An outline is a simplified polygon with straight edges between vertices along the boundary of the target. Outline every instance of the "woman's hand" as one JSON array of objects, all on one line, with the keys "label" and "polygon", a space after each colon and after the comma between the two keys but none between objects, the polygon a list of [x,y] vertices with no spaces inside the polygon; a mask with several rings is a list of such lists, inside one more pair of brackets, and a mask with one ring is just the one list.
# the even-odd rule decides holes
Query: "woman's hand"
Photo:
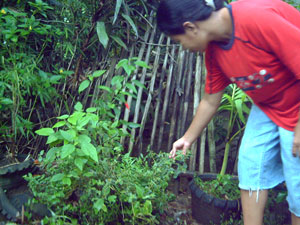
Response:
[{"label": "woman's hand", "polygon": [[185,155],[187,150],[189,149],[192,143],[189,142],[182,137],[183,138],[178,139],[177,141],[173,143],[173,147],[170,153],[169,158],[171,158],[175,159],[177,150],[183,150],[183,154]]}]

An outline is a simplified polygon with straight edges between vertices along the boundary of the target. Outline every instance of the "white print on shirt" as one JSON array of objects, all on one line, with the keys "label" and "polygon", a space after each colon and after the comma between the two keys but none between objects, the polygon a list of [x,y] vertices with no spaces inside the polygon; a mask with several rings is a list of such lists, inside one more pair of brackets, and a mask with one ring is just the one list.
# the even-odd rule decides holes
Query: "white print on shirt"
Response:
[{"label": "white print on shirt", "polygon": [[275,81],[271,74],[268,74],[267,70],[263,69],[256,73],[247,76],[235,77],[231,77],[230,80],[238,85],[238,87],[242,89],[244,91],[249,91],[257,89],[261,89],[264,86]]}]

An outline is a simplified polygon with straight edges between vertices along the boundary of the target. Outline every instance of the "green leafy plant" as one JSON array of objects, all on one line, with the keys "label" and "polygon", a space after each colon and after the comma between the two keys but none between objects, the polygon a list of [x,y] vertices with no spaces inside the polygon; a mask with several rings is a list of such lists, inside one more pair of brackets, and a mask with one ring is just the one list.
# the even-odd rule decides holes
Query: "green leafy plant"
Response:
[{"label": "green leafy plant", "polygon": [[[157,217],[166,205],[171,196],[166,191],[168,182],[176,170],[172,167],[173,161],[167,157],[166,153],[157,154],[150,152],[145,156],[137,158],[130,157],[128,153],[123,156],[122,152],[124,147],[120,145],[120,139],[124,134],[117,121],[99,120],[96,108],[88,108],[84,112],[81,103],[76,103],[74,114],[60,116],[57,123],[51,128],[43,128],[35,132],[40,135],[47,136],[47,142],[51,147],[45,156],[40,158],[45,172],[39,176],[30,175],[26,177],[36,200],[47,205],[61,221],[63,214],[67,223],[74,219],[86,224],[104,224],[121,221],[130,224],[158,224]],[[183,168],[179,166],[177,170]]]},{"label": "green leafy plant", "polygon": [[238,199],[240,196],[240,192],[238,188],[237,189],[238,182],[239,181],[232,176],[233,175],[226,174],[224,175],[218,174],[216,178],[212,180],[208,181],[203,181],[200,177],[196,176],[195,175],[194,179],[196,183],[200,188],[202,190],[209,194],[210,194],[220,199],[233,200]]},{"label": "green leafy plant", "polygon": [[[234,84],[230,84],[227,90],[222,97],[221,104],[218,110],[220,112],[225,111],[229,111],[229,117],[226,134],[225,141],[225,148],[222,166],[220,173],[222,175],[224,175],[226,171],[228,159],[229,152],[231,144],[235,137],[241,133],[244,130],[246,122],[245,115],[243,114],[249,114],[250,110],[247,105],[250,101],[249,97],[240,89]],[[236,128],[236,130],[233,129]]]}]

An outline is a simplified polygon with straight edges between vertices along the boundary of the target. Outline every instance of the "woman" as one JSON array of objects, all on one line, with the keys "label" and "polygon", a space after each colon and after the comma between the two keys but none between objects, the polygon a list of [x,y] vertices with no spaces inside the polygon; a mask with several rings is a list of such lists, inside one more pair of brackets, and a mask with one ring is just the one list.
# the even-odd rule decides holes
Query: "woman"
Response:
[{"label": "woman", "polygon": [[300,225],[300,124],[299,120],[300,92],[300,14],[296,9],[280,0],[239,0],[224,7],[224,2],[220,0],[161,0],[157,13],[157,22],[160,30],[168,35],[174,40],[181,43],[184,48],[193,51],[205,52],[205,56],[207,71],[205,94],[199,105],[195,116],[190,126],[184,135],[174,143],[169,157],[175,158],[177,150],[182,149],[184,154],[206,126],[217,110],[225,87],[231,83],[236,83],[254,102],[250,113],[239,153],[238,171],[243,211],[244,225],[253,225],[263,224],[263,213],[269,190],[285,180],[288,191],[287,199],[292,216],[292,225]]}]

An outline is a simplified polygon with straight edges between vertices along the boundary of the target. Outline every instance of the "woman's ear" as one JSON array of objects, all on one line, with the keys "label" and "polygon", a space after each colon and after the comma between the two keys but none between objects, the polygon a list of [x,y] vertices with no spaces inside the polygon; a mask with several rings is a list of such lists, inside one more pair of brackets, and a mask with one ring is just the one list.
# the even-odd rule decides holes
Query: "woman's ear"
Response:
[{"label": "woman's ear", "polygon": [[186,33],[187,32],[197,33],[197,28],[196,24],[189,21],[187,21],[183,23],[183,27]]}]

